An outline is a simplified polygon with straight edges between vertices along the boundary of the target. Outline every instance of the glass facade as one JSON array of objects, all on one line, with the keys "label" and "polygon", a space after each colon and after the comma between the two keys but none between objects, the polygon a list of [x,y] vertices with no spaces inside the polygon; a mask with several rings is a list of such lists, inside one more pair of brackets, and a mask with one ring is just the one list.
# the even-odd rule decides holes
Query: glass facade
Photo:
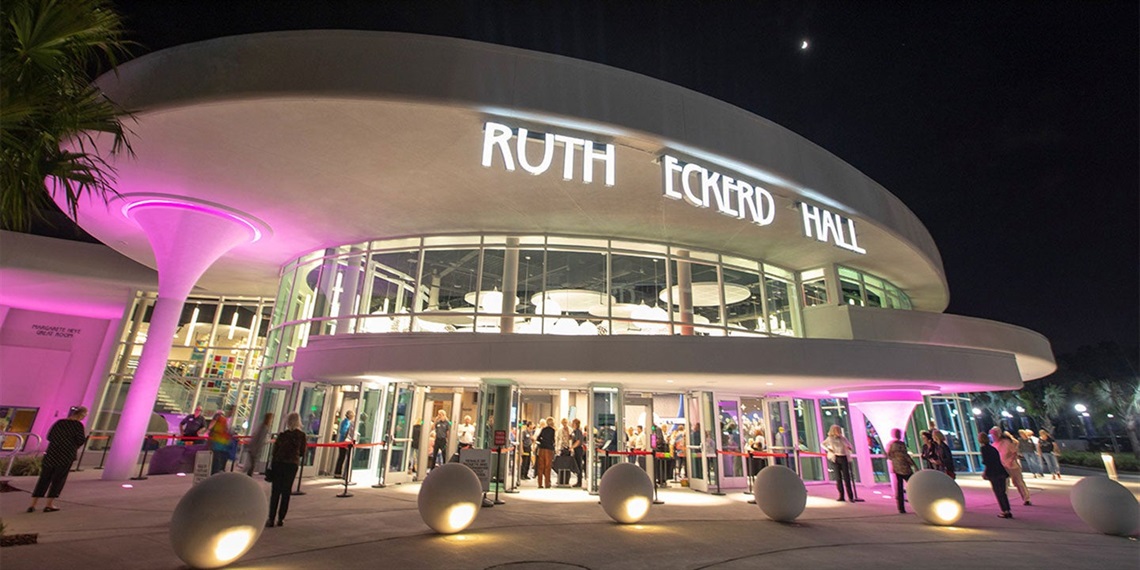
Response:
[{"label": "glass facade", "polygon": [[267,364],[261,380],[289,379],[291,363],[310,335],[399,332],[612,335],[800,336],[795,273],[758,261],[649,243],[551,236],[442,236],[378,241],[328,249],[302,257],[284,268],[266,343]]},{"label": "glass facade", "polygon": [[[906,293],[890,282],[876,276],[846,267],[838,267],[842,303],[851,305],[909,310],[914,307]],[[805,299],[809,293],[805,288]]]},{"label": "glass facade", "polygon": [[[233,405],[236,409],[237,426],[241,428],[252,415],[251,407],[256,396],[258,372],[262,364],[274,303],[272,299],[253,297],[191,295],[184,305],[155,406],[155,413],[184,414],[199,406],[207,413]],[[145,343],[155,300],[154,294],[139,292],[135,296],[115,352],[116,356],[101,401],[93,428],[99,430],[111,429],[123,404]]]}]

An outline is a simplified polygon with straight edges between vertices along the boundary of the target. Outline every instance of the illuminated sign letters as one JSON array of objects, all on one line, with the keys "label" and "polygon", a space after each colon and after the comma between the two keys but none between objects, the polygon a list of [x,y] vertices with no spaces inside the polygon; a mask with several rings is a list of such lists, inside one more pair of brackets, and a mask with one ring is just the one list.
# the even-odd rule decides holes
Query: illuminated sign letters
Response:
[{"label": "illuminated sign letters", "polygon": [[[661,160],[664,180],[664,197],[675,200],[682,200],[696,207],[703,208],[714,208],[718,213],[739,219],[747,219],[753,224],[764,226],[772,223],[775,213],[774,201],[771,193],[764,188],[705,168],[693,163],[683,164],[672,156],[664,155]],[[680,191],[677,183],[679,178]]]},{"label": "illuminated sign letters", "polygon": [[581,161],[582,182],[588,184],[593,183],[595,164],[600,162],[604,168],[605,186],[615,186],[615,149],[613,144],[601,144],[579,138],[549,133],[533,133],[542,137],[542,156],[535,163],[527,151],[527,143],[533,134],[525,128],[519,128],[516,133],[508,126],[488,121],[484,128],[482,163],[483,167],[491,167],[496,153],[500,156],[507,171],[515,171],[516,157],[519,166],[525,171],[533,175],[539,175],[547,171],[554,162],[556,147],[562,146],[562,176],[564,180],[573,180],[575,171],[576,155],[581,151]]},{"label": "illuminated sign letters", "polygon": [[854,221],[848,218],[844,218],[825,209],[800,202],[799,206],[802,215],[804,235],[822,242],[831,242],[838,247],[862,254],[866,254],[866,250],[858,246]]}]

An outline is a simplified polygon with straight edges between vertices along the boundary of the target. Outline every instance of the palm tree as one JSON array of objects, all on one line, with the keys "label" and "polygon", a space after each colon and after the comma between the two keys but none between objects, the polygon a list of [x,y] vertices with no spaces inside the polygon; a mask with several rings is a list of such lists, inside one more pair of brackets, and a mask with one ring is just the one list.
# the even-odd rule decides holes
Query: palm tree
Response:
[{"label": "palm tree", "polygon": [[6,0],[0,4],[0,226],[9,229],[24,230],[53,207],[49,196],[63,191],[69,213],[74,219],[82,196],[93,192],[105,198],[113,193],[114,169],[99,155],[95,137],[100,134],[111,135],[111,152],[131,151],[120,119],[126,114],[105,97],[91,82],[92,73],[104,65],[115,66],[126,47],[121,20],[106,0]]},{"label": "palm tree", "polygon": [[1107,412],[1112,414],[1121,419],[1125,426],[1135,458],[1140,459],[1140,438],[1138,438],[1138,429],[1140,422],[1140,380],[1128,382],[1116,382],[1106,379],[1095,382],[1094,389],[1096,396]]},{"label": "palm tree", "polygon": [[1043,398],[1044,417],[1042,423],[1044,427],[1050,434],[1054,433],[1055,427],[1053,422],[1053,418],[1060,417],[1061,413],[1066,407],[1066,400],[1067,396],[1065,390],[1059,386],[1055,385],[1050,385],[1045,387]]}]

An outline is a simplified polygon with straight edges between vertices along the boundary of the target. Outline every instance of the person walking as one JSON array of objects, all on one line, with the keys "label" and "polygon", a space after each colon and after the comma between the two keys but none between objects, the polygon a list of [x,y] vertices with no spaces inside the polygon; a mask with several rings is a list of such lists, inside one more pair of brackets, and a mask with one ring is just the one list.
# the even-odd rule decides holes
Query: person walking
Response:
[{"label": "person walking", "polygon": [[1024,463],[1023,472],[1031,472],[1034,478],[1039,478],[1043,476],[1040,457],[1037,448],[1036,438],[1033,435],[1032,430],[1026,429],[1018,430],[1018,452],[1021,459]]},{"label": "person walking", "polygon": [[286,417],[285,428],[277,437],[271,456],[271,492],[269,516],[265,527],[272,527],[276,518],[276,526],[282,526],[288,511],[290,501],[292,484],[296,477],[299,466],[307,446],[307,437],[302,427],[299,413],[293,412]]},{"label": "person walking", "polygon": [[450,431],[451,424],[447,417],[447,412],[441,408],[438,412],[432,427],[433,439],[433,444],[432,453],[429,463],[428,469],[431,470],[437,465],[445,463],[447,459],[446,454]]},{"label": "person walking", "polygon": [[88,411],[86,407],[74,406],[69,409],[67,417],[56,421],[49,430],[47,437],[49,443],[42,460],[40,473],[32,494],[32,501],[27,510],[28,514],[34,512],[40,498],[47,497],[43,513],[54,512],[61,510],[53,504],[59,496],[66,482],[71,466],[77,456],[77,450],[85,444],[87,440],[83,423]]},{"label": "person walking", "polygon": [[572,423],[573,428],[570,435],[571,452],[576,466],[576,473],[577,477],[576,482],[573,487],[578,488],[582,487],[582,481],[585,465],[586,450],[585,445],[585,436],[579,419],[575,418]]},{"label": "person walking", "polygon": [[1060,480],[1061,476],[1057,454],[1058,453],[1057,444],[1053,437],[1046,430],[1040,430],[1039,435],[1040,435],[1038,447],[1040,456],[1044,465],[1044,468],[1050,471],[1053,479]]},{"label": "person walking", "polygon": [[978,441],[984,468],[983,478],[989,481],[1002,512],[997,516],[1001,518],[1013,518],[1008,499],[1006,489],[1008,473],[1002,463],[1000,452],[990,444],[988,435],[984,432],[978,434]]},{"label": "person walking", "polygon": [[229,425],[229,419],[225,413],[219,410],[214,415],[207,429],[208,439],[213,458],[211,470],[211,475],[223,471],[232,451],[233,437]]},{"label": "person walking", "polygon": [[[194,411],[183,418],[180,423],[180,435],[184,438],[197,438],[208,423],[204,418],[202,414],[202,409],[199,405]],[[179,439],[178,445],[182,446],[187,445],[187,439]]]},{"label": "person walking", "polygon": [[850,456],[855,453],[852,444],[844,437],[842,427],[838,425],[832,425],[829,429],[828,436],[824,441],[822,447],[826,451],[829,461],[833,462],[837,488],[839,495],[837,501],[842,502],[849,498],[852,503],[856,502],[850,465]]},{"label": "person walking", "polygon": [[956,479],[956,469],[952,452],[942,431],[937,431],[932,434],[932,438],[934,446],[932,453],[937,459],[937,469],[943,472],[952,479]]},{"label": "person walking", "polygon": [[543,425],[537,437],[537,453],[536,476],[539,488],[543,488],[545,483],[545,488],[551,488],[551,472],[555,447],[555,439],[556,435],[554,427],[554,417],[549,417],[541,424]]},{"label": "person walking", "polygon": [[905,444],[902,440],[902,431],[895,427],[891,432],[893,439],[888,445],[886,454],[895,475],[895,486],[896,502],[900,515],[905,513],[905,483],[915,471],[916,466]]},{"label": "person walking", "polygon": [[1008,432],[1001,433],[1000,428],[995,427],[991,429],[990,434],[1000,455],[1003,466],[1006,470],[1010,480],[1019,493],[1025,506],[1031,506],[1030,494],[1024,481],[1018,457],[1019,445],[1016,439]]},{"label": "person walking", "polygon": [[334,470],[334,477],[341,478],[345,472],[345,468],[351,469],[351,465],[348,465],[350,452],[349,449],[355,441],[356,437],[354,427],[355,412],[352,410],[347,410],[343,418],[339,424],[336,439],[337,443],[346,443],[347,445],[338,448],[338,453]]},{"label": "person walking", "polygon": [[258,459],[260,456],[268,437],[274,415],[271,411],[264,414],[262,422],[256,427],[248,442],[247,449],[247,463],[245,467],[245,471],[247,475],[252,476]]},{"label": "person walking", "polygon": [[530,472],[532,460],[532,451],[534,440],[533,422],[527,421],[522,428],[522,432],[520,436],[520,453],[521,457],[520,480],[526,480],[530,479]]}]

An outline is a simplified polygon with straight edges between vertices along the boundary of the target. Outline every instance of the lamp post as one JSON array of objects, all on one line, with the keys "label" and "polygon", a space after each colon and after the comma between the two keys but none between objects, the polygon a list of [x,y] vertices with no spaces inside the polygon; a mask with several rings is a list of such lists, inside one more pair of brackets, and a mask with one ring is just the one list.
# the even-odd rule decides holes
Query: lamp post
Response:
[{"label": "lamp post", "polygon": [[1119,453],[1120,451],[1112,424],[1115,415],[1111,413],[1107,415],[1106,425],[1110,433],[1110,439],[1114,454],[1115,453]]},{"label": "lamp post", "polygon": [[1028,419],[1025,415],[1025,408],[1019,405],[1015,408],[1019,416],[1020,424],[1021,429],[1028,429],[1030,428]]},{"label": "lamp post", "polygon": [[1006,425],[1003,424],[1008,424],[1012,429],[1012,414],[1005,410],[1002,410],[1000,414],[1003,419],[1002,421],[1003,425],[1001,427],[1003,432],[1006,431]]},{"label": "lamp post", "polygon": [[1073,406],[1078,415],[1078,421],[1080,421],[1085,438],[1088,445],[1088,450],[1092,450],[1092,447],[1090,431],[1090,424],[1088,408],[1083,404],[1078,403]]}]

